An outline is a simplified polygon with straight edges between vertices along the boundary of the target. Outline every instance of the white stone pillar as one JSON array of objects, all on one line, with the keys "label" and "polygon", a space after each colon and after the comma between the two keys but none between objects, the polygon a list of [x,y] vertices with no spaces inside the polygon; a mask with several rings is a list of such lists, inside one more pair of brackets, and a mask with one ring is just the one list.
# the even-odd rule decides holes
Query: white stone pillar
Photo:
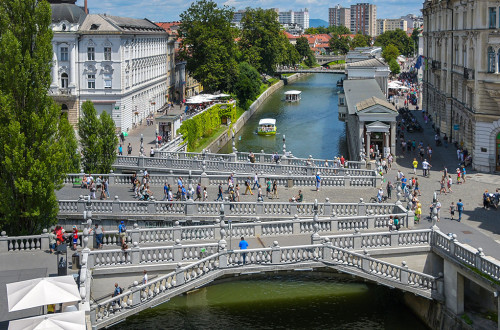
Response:
[{"label": "white stone pillar", "polygon": [[367,131],[366,134],[366,153],[367,161],[370,161],[371,159],[370,151],[370,147],[371,141],[370,140],[371,136],[370,135],[371,133]]},{"label": "white stone pillar", "polygon": [[391,154],[394,156],[396,156],[396,136],[397,132],[396,127],[396,122],[391,122],[390,127],[390,146]]},{"label": "white stone pillar", "polygon": [[50,87],[53,88],[57,88],[58,86],[58,70],[57,51],[57,47],[54,43],[53,45],[53,52],[52,71],[52,82]]},{"label": "white stone pillar", "polygon": [[73,41],[71,44],[70,51],[70,80],[69,87],[75,87],[75,80],[77,68],[76,67],[76,45]]}]

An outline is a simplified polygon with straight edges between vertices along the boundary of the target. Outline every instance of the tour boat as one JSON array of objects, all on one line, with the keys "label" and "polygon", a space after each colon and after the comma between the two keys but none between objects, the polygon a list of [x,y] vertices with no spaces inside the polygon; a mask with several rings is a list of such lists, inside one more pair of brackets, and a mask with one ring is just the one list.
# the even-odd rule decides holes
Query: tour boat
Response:
[{"label": "tour boat", "polygon": [[275,135],[276,133],[276,121],[275,119],[265,118],[266,119],[262,119],[259,121],[258,132],[259,135]]},{"label": "tour boat", "polygon": [[291,90],[286,92],[285,93],[285,101],[290,102],[295,102],[300,101],[301,97],[301,91],[295,90]]}]

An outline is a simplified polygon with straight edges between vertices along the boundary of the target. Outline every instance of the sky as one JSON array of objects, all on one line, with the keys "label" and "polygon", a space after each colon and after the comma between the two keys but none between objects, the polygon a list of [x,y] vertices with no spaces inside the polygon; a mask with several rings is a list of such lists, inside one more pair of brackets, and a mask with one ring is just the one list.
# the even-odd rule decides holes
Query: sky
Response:
[{"label": "sky", "polygon": [[[308,7],[311,19],[322,19],[328,22],[328,8],[339,4],[343,7],[348,7],[352,4],[367,2],[377,5],[377,18],[398,18],[407,14],[421,15],[420,9],[423,7],[423,0],[345,0],[341,1],[309,0],[213,0],[220,5],[226,5],[232,7],[236,10],[250,7],[254,8],[259,7],[266,9],[271,8],[278,8],[283,11],[293,10],[296,11]],[[176,0],[88,0],[88,5],[90,13],[104,13],[112,15],[136,18],[147,18],[151,20],[159,22],[164,21],[174,21],[179,20],[179,14],[188,8],[192,1]],[[83,6],[83,0],[77,0],[77,4]]]}]

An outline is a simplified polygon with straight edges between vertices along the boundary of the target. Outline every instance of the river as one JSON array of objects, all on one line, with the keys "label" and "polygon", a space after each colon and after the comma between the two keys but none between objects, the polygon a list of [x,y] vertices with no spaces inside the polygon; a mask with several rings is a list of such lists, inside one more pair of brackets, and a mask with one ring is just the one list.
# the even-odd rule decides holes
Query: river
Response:
[{"label": "river", "polygon": [[[284,134],[286,138],[286,149],[298,157],[307,157],[311,155],[316,158],[331,159],[335,156],[342,154],[347,158],[347,151],[345,133],[345,124],[338,120],[338,97],[336,83],[343,76],[331,74],[313,74],[302,78],[280,89],[269,97],[236,135],[236,147],[239,151],[268,152],[282,152]],[[277,136],[260,136],[256,134],[258,123],[261,118],[274,118],[277,122]],[[302,90],[301,101],[292,103],[284,101],[284,92],[290,90]],[[219,152],[226,153],[232,152],[232,143],[228,143]]]},{"label": "river", "polygon": [[216,329],[220,330],[245,329],[319,329],[323,328],[338,329],[402,329],[409,330],[426,329],[425,325],[414,316],[402,302],[401,292],[381,286],[358,282],[346,276],[325,275],[312,273],[286,275],[264,275],[238,278],[200,289],[186,295],[176,297],[164,304],[131,317],[113,328],[118,330],[153,329]]},{"label": "river", "polygon": [[[166,303],[133,316],[114,328],[122,330],[151,329],[306,329],[335,328],[340,329],[426,329],[425,325],[418,320],[402,302],[401,292],[372,284],[356,281],[350,277],[329,274],[303,273],[304,274],[246,276],[220,281],[216,284],[173,299]],[[338,110],[336,81],[342,76],[329,74],[313,74],[286,86],[270,96],[236,136],[238,151],[250,151],[281,152],[285,133],[287,150],[300,157],[330,158],[342,154],[346,157],[345,125],[337,119]],[[255,132],[260,118],[277,118],[277,137],[258,136]],[[302,90],[302,100],[297,103],[284,103],[284,92],[293,89]],[[231,143],[223,148],[222,152],[231,153]]]}]

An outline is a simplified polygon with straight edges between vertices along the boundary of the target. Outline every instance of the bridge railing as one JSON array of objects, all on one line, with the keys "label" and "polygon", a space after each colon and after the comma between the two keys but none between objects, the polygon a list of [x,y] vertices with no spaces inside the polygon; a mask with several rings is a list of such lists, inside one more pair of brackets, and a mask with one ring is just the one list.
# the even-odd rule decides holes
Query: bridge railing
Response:
[{"label": "bridge railing", "polygon": [[481,247],[475,248],[469,246],[458,242],[456,233],[450,236],[443,233],[437,227],[433,227],[433,248],[469,267],[482,273],[485,274],[492,279],[496,281],[500,281],[500,261],[491,257],[485,256]]},{"label": "bridge railing", "polygon": [[175,153],[175,157],[171,157],[117,156],[114,167],[132,170],[139,170],[148,169],[158,171],[167,171],[174,170],[177,172],[181,171],[216,172],[252,174],[257,173],[269,175],[308,176],[314,176],[318,171],[324,176],[376,176],[375,170],[363,169],[362,163],[354,162],[347,162],[347,167],[339,167],[333,166],[335,161],[328,162],[323,160],[284,158],[277,164],[271,161],[267,161],[268,156],[259,156],[264,161],[252,163],[248,161],[237,161],[235,154],[216,154],[208,159],[205,159],[201,156],[190,153]]},{"label": "bridge railing", "polygon": [[247,267],[263,267],[290,266],[295,267],[303,262],[315,262],[357,269],[359,275],[365,274],[406,287],[412,287],[426,293],[438,289],[436,277],[411,270],[403,263],[403,267],[372,258],[368,255],[355,252],[332,246],[331,243],[280,247],[278,242],[274,242],[272,247],[266,248],[228,251],[223,243],[219,245],[220,251],[186,266],[179,264],[175,270],[148,283],[137,285],[119,295],[101,302],[92,302],[90,312],[92,323],[98,328],[113,323],[127,315],[134,309],[138,311],[153,304],[158,304],[175,295],[180,294],[192,287],[191,283],[197,280],[196,285],[203,285],[224,274],[219,270],[230,269],[241,272]]},{"label": "bridge railing", "polygon": [[[59,216],[70,216],[83,217],[83,211],[90,209],[95,218],[105,218],[110,216],[130,218],[134,216],[145,215],[149,217],[156,216],[186,216],[208,218],[219,217],[222,209],[225,216],[266,217],[292,217],[296,214],[303,217],[316,215],[327,217],[363,216],[368,214],[381,215],[399,214],[407,212],[399,202],[393,203],[364,203],[361,199],[360,203],[331,203],[327,197],[324,203],[310,202],[265,202],[261,201],[253,202],[231,202],[227,200],[221,202],[207,201],[203,202],[185,201],[120,201],[116,196],[114,200],[92,200],[89,205],[87,200],[82,198],[78,200],[59,200]],[[407,222],[406,226],[413,227],[412,222]]]}]

